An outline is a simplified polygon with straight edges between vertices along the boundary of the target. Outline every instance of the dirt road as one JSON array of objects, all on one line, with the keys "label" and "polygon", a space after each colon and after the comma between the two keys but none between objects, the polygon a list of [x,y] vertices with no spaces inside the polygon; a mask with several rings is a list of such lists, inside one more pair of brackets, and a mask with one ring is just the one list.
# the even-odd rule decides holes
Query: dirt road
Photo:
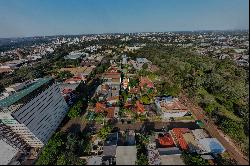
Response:
[{"label": "dirt road", "polygon": [[179,98],[190,110],[195,116],[205,124],[205,129],[209,132],[211,136],[217,138],[226,149],[231,156],[231,157],[235,159],[239,165],[249,165],[249,159],[245,156],[242,153],[239,149],[234,143],[228,136],[224,135],[222,131],[218,129],[218,128],[213,122],[208,120],[203,111],[200,107],[194,105],[188,98],[183,95],[181,98]]}]

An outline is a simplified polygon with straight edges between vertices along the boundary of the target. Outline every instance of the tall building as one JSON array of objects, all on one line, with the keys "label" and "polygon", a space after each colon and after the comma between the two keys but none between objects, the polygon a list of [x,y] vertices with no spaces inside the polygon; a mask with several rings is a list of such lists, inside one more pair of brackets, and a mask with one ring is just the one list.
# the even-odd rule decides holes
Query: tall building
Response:
[{"label": "tall building", "polygon": [[20,149],[23,149],[33,147],[43,147],[47,142],[54,132],[56,130],[67,113],[68,107],[63,97],[60,93],[60,88],[54,81],[51,77],[47,77],[43,78],[34,80],[27,86],[6,98],[0,100],[0,134],[7,143],[14,145]]}]

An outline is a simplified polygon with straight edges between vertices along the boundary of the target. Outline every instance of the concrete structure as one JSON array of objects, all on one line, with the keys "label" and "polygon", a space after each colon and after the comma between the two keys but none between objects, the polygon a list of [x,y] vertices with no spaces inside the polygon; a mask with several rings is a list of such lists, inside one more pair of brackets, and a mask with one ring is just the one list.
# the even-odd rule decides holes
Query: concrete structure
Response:
[{"label": "concrete structure", "polygon": [[58,85],[54,83],[54,80],[50,77],[35,80],[27,87],[21,91],[17,92],[10,96],[1,100],[0,103],[0,132],[6,139],[14,144],[21,149],[26,149],[30,147],[41,147],[46,144],[49,139],[60,124],[67,112],[68,108],[67,104],[62,96]]},{"label": "concrete structure", "polygon": [[72,51],[74,52],[70,52],[67,56],[63,57],[66,59],[76,59],[88,56],[90,54],[78,51]]},{"label": "concrete structure", "polygon": [[201,145],[203,153],[204,154],[210,153],[215,154],[219,154],[225,152],[225,149],[221,143],[215,138],[202,138],[204,139],[199,139],[199,144]]},{"label": "concrete structure", "polygon": [[87,164],[85,165],[102,165],[102,156],[90,156],[92,157],[85,159],[87,160]]},{"label": "concrete structure", "polygon": [[161,155],[160,158],[161,162],[161,165],[185,165],[185,164],[180,155]]},{"label": "concrete structure", "polygon": [[12,146],[7,143],[2,139],[0,137],[0,165],[8,165],[18,152],[19,149]]},{"label": "concrete structure", "polygon": [[137,151],[136,146],[117,146],[116,151],[116,165],[135,165]]}]

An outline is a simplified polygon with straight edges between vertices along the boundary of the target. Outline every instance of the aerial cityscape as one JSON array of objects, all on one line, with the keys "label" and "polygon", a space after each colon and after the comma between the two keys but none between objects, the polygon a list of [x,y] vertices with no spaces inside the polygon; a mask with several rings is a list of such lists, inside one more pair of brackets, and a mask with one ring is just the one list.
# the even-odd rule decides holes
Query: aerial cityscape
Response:
[{"label": "aerial cityscape", "polygon": [[[117,1],[111,0],[76,0],[72,2],[68,0],[41,1],[35,0],[0,0],[0,18],[1,22],[0,35],[0,165],[249,165],[249,0],[212,0],[208,1],[190,0],[185,1],[177,0],[140,0],[136,1],[126,0]],[[7,17],[5,12],[14,11]]]}]

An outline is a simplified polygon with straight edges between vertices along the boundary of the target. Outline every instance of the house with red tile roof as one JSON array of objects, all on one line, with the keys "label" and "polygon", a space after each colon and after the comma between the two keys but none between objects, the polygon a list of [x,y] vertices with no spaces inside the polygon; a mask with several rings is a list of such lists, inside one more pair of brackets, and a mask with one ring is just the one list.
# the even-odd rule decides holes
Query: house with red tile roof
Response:
[{"label": "house with red tile roof", "polygon": [[145,112],[145,108],[144,108],[143,104],[139,103],[141,102],[137,100],[136,103],[135,107],[135,111],[138,113],[144,113]]},{"label": "house with red tile roof", "polygon": [[173,139],[169,133],[166,133],[162,136],[158,136],[158,139],[156,141],[159,143],[160,147],[168,148],[169,147],[175,147],[175,143],[174,143]]},{"label": "house with red tile roof", "polygon": [[154,85],[152,81],[150,80],[148,79],[150,78],[144,77],[140,77],[140,81],[139,85],[143,90],[144,87],[149,88],[154,88]]},{"label": "house with red tile roof", "polygon": [[174,128],[169,132],[173,134],[172,135],[176,142],[182,150],[188,150],[189,147],[183,135],[184,134],[188,132],[192,132],[187,128]]},{"label": "house with red tile roof", "polygon": [[119,107],[107,107],[105,103],[102,103],[98,102],[97,101],[96,106],[94,109],[95,112],[98,113],[102,112],[106,112],[107,114],[106,118],[116,118],[118,117]]}]

